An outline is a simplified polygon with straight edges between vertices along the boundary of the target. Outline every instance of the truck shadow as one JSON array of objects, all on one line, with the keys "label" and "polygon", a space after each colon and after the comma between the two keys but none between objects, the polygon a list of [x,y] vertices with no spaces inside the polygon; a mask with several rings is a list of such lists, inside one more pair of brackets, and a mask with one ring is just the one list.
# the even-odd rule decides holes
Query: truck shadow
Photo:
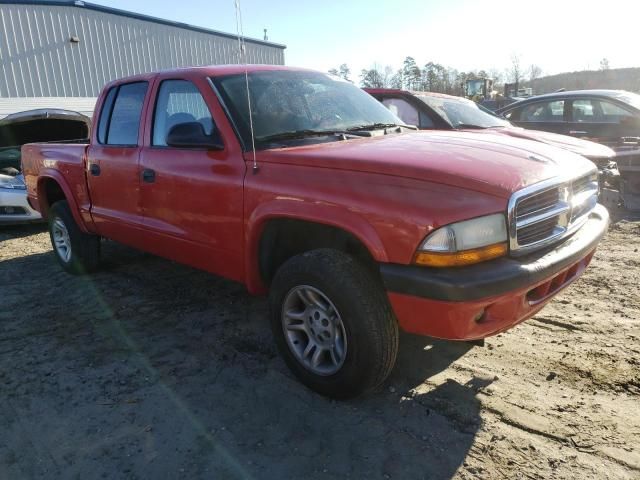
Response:
[{"label": "truck shadow", "polygon": [[[333,402],[306,389],[292,377],[274,349],[267,321],[265,300],[249,297],[238,284],[108,242],[103,245],[105,268],[92,276],[74,277],[63,273],[49,252],[3,261],[0,269],[3,309],[0,313],[0,354],[4,354],[1,399],[9,408],[0,418],[8,447],[0,447],[0,474],[14,467],[25,476],[99,476],[100,472],[123,472],[124,477],[253,478],[452,478],[463,465],[481,423],[477,391],[491,382],[473,376],[464,384],[451,379],[438,383],[427,382],[472,348],[470,344],[446,342],[403,334],[398,364],[382,391],[348,402]],[[23,445],[35,444],[44,461],[38,463]]]},{"label": "truck shadow", "polygon": [[22,224],[16,225],[6,224],[8,225],[0,224],[0,241],[22,238],[31,236],[35,234],[47,231],[47,224],[43,222],[38,222],[36,223]]}]

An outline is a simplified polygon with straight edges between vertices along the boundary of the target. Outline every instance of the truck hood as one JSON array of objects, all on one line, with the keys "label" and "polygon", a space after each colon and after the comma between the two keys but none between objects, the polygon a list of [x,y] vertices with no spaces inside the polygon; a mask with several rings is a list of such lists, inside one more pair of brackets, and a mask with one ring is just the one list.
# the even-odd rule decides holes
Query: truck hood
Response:
[{"label": "truck hood", "polygon": [[418,179],[477,191],[504,198],[510,197],[512,193],[529,185],[560,175],[576,175],[594,169],[594,165],[583,157],[568,151],[544,143],[488,132],[481,135],[458,131],[421,131],[402,134],[397,134],[284,148],[276,148],[258,152],[257,162],[274,162],[325,168],[352,170]]},{"label": "truck hood", "polygon": [[554,133],[536,130],[530,130],[518,127],[510,126],[493,130],[494,132],[499,133],[517,138],[533,140],[568,150],[572,152],[594,160],[605,159],[611,160],[615,155],[614,151],[608,147],[594,142],[573,137]]}]

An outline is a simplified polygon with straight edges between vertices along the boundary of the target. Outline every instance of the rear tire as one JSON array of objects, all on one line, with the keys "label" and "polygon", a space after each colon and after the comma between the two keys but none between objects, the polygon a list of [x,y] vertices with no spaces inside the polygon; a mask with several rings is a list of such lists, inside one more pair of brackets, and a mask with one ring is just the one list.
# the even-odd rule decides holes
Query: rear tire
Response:
[{"label": "rear tire", "polygon": [[50,237],[54,253],[59,264],[68,272],[74,274],[85,274],[93,271],[99,266],[100,250],[100,237],[82,232],[76,223],[66,200],[55,202],[50,208],[48,218]]},{"label": "rear tire", "polygon": [[299,380],[313,390],[323,395],[338,399],[350,398],[374,389],[384,382],[394,366],[398,348],[398,327],[380,281],[353,257],[337,250],[319,249],[298,255],[285,262],[275,275],[270,292],[270,308],[271,324],[276,343],[286,363]]}]

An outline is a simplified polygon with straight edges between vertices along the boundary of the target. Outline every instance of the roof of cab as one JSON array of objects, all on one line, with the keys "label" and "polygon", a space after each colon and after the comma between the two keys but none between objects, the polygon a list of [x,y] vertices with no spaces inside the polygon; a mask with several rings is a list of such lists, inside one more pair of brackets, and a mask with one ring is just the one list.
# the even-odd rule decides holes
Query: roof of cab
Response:
[{"label": "roof of cab", "polygon": [[213,77],[256,72],[263,71],[288,71],[311,72],[322,73],[314,70],[302,68],[276,65],[250,64],[246,65],[232,64],[230,65],[220,65],[200,66],[184,67],[162,70],[156,72],[146,73],[120,78],[112,81],[105,85],[105,89],[119,84],[153,80],[156,76],[161,75],[165,76],[174,74],[176,75],[199,72],[202,76]]}]

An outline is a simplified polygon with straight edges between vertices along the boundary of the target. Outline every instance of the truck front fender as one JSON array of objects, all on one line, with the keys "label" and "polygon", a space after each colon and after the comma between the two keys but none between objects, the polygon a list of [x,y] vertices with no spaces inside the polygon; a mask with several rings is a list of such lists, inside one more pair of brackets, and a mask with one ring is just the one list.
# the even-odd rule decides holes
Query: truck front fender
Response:
[{"label": "truck front fender", "polygon": [[250,293],[257,294],[264,293],[266,289],[259,270],[259,256],[260,240],[266,226],[270,220],[279,219],[288,219],[329,226],[339,229],[349,234],[362,243],[374,260],[380,262],[388,262],[388,256],[380,237],[373,226],[363,218],[355,213],[337,205],[324,202],[301,202],[296,199],[281,197],[259,205],[251,214],[245,224],[245,275],[247,287]]}]

